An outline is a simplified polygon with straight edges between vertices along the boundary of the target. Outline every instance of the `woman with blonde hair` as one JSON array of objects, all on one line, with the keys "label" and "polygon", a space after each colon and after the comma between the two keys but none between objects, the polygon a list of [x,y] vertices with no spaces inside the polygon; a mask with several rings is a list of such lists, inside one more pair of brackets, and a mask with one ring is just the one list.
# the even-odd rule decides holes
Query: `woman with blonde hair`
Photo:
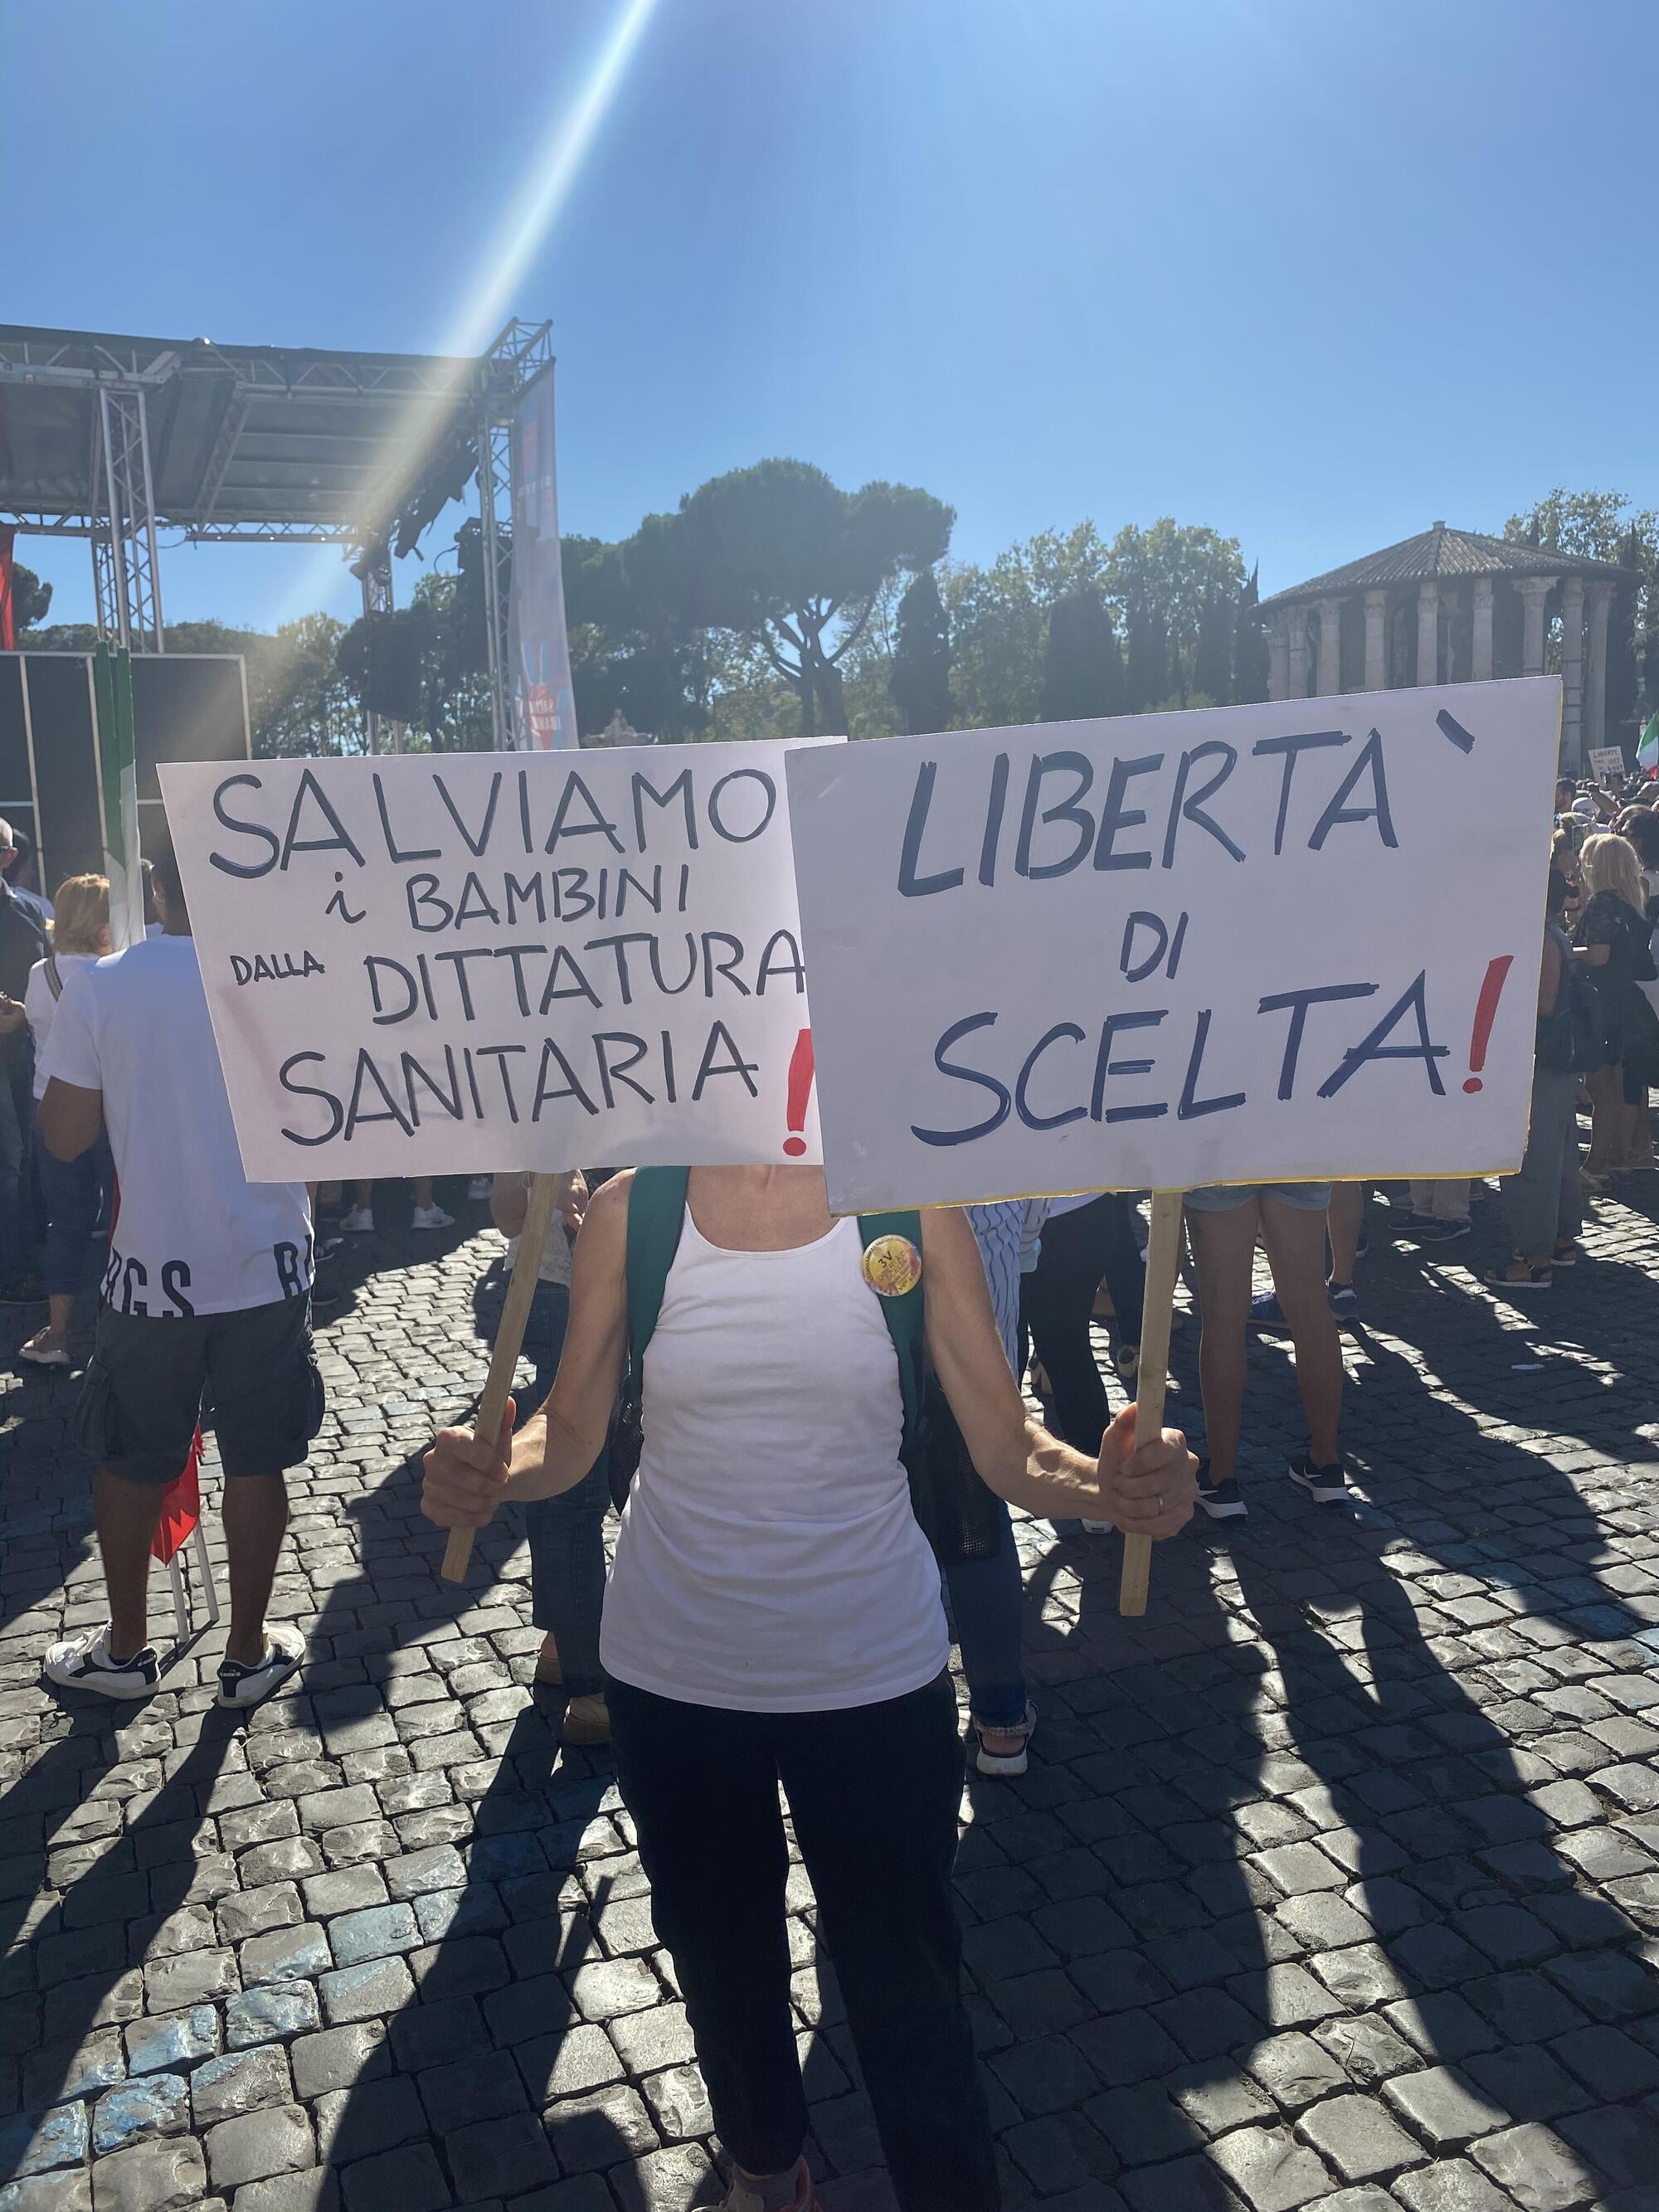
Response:
[{"label": "woman with blonde hair", "polygon": [[1659,1022],[1639,986],[1656,978],[1640,864],[1633,845],[1619,836],[1598,834],[1586,838],[1580,857],[1585,899],[1576,936],[1575,951],[1598,992],[1603,1016],[1606,1060],[1586,1079],[1592,1105],[1592,1139],[1585,1173],[1595,1179],[1652,1167],[1654,1161],[1647,1103],[1647,1085],[1659,1075]]},{"label": "woman with blonde hair", "polygon": [[[74,1297],[84,1285],[101,1195],[107,1179],[107,1146],[100,1142],[71,1162],[58,1159],[43,1140],[35,1147],[47,1216],[44,1275],[49,1312],[49,1322],[19,1348],[19,1358],[41,1367],[66,1368],[70,1364],[66,1341]],[[23,1002],[35,1049],[33,1092],[37,1115],[46,1086],[46,1042],[66,975],[111,951],[108,880],[90,872],[70,878],[59,886],[55,901],[52,951],[29,972]]]}]

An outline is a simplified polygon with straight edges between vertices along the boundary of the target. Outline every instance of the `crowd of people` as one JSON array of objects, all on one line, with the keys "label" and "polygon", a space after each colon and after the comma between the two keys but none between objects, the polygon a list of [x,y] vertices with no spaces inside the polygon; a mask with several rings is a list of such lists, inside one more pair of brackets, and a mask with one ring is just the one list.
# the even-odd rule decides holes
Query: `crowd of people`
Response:
[{"label": "crowd of people", "polygon": [[[1249,1513],[1238,1473],[1251,1328],[1288,1333],[1307,1427],[1287,1476],[1316,1504],[1343,1502],[1341,1325],[1361,1311],[1355,1263],[1384,1234],[1431,1249],[1471,1234],[1470,1182],[1413,1183],[1382,1205],[1365,1184],[1226,1185],[1188,1193],[1185,1220],[1198,1324],[1204,1456],[1174,1431],[1137,1449],[1133,1406],[1112,1417],[1093,1331],[1127,1392],[1138,1377],[1145,1280],[1134,1203],[1122,1193],[836,1220],[817,1168],[571,1170],[561,1178],[522,1350],[531,1379],[492,1442],[446,1429],[424,1457],[423,1509],[439,1528],[476,1528],[516,1504],[529,1542],[537,1697],[555,1708],[567,1744],[610,1744],[694,2033],[739,2212],[807,2212],[806,2116],[789,2011],[782,1785],[901,2204],[911,2209],[997,2203],[991,2133],[962,1996],[951,1881],[964,1756],[947,1668],[954,1638],[968,1686],[974,1762],[988,1777],[1023,1774],[1037,1717],[1021,1661],[1024,1592],[1009,1509],[1153,1538],[1174,1536],[1196,1510],[1224,1522]],[[146,1610],[150,1540],[209,1401],[221,1465],[232,1601],[220,1702],[252,1705],[302,1663],[300,1635],[264,1616],[287,1521],[285,1471],[303,1462],[325,1407],[312,1337],[314,1192],[245,1180],[177,867],[155,854],[151,933],[111,956],[107,884],[75,876],[48,906],[0,882],[0,1251],[8,1297],[48,1308],[18,1357],[40,1368],[70,1367],[74,1303],[98,1273],[103,1293],[75,1419],[91,1462],[109,1619],[47,1652],[46,1676],[64,1689],[142,1698],[161,1675]],[[1616,791],[1558,789],[1527,1155],[1499,1189],[1513,1251],[1481,1279],[1498,1297],[1546,1291],[1576,1260],[1585,1200],[1653,1166],[1647,1091],[1659,1079],[1659,813]],[[470,1186],[508,1240],[525,1229],[530,1177],[507,1172]],[[342,1239],[374,1228],[373,1187],[356,1185],[333,1208]],[[453,1227],[428,1182],[415,1190],[416,1231]],[[614,1502],[622,1516],[608,1575],[605,1520]],[[1274,1287],[1252,1295],[1258,1251]]]}]

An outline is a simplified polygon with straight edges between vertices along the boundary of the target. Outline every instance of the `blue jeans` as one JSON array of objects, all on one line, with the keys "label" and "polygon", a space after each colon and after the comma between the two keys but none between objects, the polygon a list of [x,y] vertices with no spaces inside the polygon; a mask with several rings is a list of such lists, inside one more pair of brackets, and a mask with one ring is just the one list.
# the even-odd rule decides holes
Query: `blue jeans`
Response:
[{"label": "blue jeans", "polygon": [[1024,1583],[1007,1508],[1000,1500],[1002,1537],[998,1551],[988,1559],[958,1563],[944,1571],[974,1717],[993,1729],[1012,1728],[1024,1719],[1028,1695],[1021,1658]]},{"label": "blue jeans", "polygon": [[[574,1488],[560,1496],[526,1504],[524,1510],[531,1557],[533,1625],[556,1637],[564,1688],[571,1697],[597,1694],[605,1687],[599,1657],[600,1627],[605,1577],[603,1524],[610,1500],[606,1455],[603,1450],[592,1468]],[[520,1421],[541,1405],[555,1379],[568,1319],[569,1293],[567,1286],[543,1282],[537,1285],[526,1331],[522,1355],[534,1368],[534,1381],[518,1405]]]},{"label": "blue jeans", "polygon": [[26,1037],[0,1042],[0,1284],[13,1285],[29,1274],[36,1256],[37,1231],[32,1196],[33,1113],[33,1054]]},{"label": "blue jeans", "polygon": [[100,1200],[113,1175],[106,1137],[100,1135],[96,1143],[72,1161],[61,1161],[51,1153],[42,1138],[37,1146],[36,1155],[47,1218],[43,1273],[46,1294],[75,1297],[85,1287],[94,1256],[91,1240],[99,1218]]}]

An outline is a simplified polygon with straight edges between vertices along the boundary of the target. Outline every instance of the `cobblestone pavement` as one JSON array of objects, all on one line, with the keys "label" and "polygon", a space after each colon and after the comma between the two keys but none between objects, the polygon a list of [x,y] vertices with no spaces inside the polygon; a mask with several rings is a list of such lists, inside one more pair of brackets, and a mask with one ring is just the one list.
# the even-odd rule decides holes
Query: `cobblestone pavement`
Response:
[{"label": "cobblestone pavement", "polygon": [[[1145,1623],[1115,1617],[1116,1542],[1025,1523],[1030,1648],[1043,1715],[1028,1779],[971,1788],[959,1883],[969,1966],[1012,2204],[1039,2199],[1073,2212],[1494,2212],[1659,2207],[1659,1517],[1654,1504],[1659,1240],[1650,1200],[1601,1207],[1584,1263],[1529,1316],[1475,1294],[1469,1268],[1502,1249],[1492,1213],[1447,1265],[1380,1245],[1364,1273],[1366,1323],[1350,1338],[1350,1440],[1367,1503],[1349,1518],[1290,1492],[1279,1447],[1299,1443],[1283,1346],[1255,1354],[1245,1474],[1253,1517],[1159,1547]],[[305,1627],[313,1655],[297,1690],[244,1720],[212,1708],[213,1637],[176,1662],[145,1707],[71,1711],[39,1686],[47,1638],[102,1618],[85,1468],[65,1438],[70,1383],[33,1373],[9,1385],[0,1626],[0,1905],[8,1940],[0,2026],[1,2212],[162,2212],[203,2200],[240,2212],[400,2212],[513,2204],[524,2212],[664,2212],[713,2197],[708,2118],[669,1961],[655,1945],[631,1832],[601,1755],[562,1756],[528,1693],[527,1559],[516,1528],[487,1534],[465,1591],[439,1581],[440,1538],[419,1520],[411,1455],[483,1382],[479,1328],[500,1301],[499,1239],[380,1234],[351,1256],[356,1292],[320,1334],[332,1407],[295,1504],[274,1612]],[[811,1889],[798,1869],[790,1885],[795,1991],[826,2212],[862,2212],[890,2202],[832,1977],[815,1959]],[[1194,1329],[1176,1339],[1177,1416],[1197,1426]]]}]

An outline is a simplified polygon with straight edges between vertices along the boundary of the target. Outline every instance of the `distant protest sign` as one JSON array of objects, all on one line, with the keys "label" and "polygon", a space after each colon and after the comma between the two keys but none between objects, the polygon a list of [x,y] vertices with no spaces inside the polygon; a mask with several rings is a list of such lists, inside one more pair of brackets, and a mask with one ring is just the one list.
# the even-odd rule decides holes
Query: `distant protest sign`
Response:
[{"label": "distant protest sign", "polygon": [[837,1212],[1088,1189],[1513,1170],[1524,1150],[1560,706],[1553,677],[884,741],[793,757],[788,781],[830,1201]]},{"label": "distant protest sign", "polygon": [[161,776],[246,1170],[256,1181],[647,1164],[738,1164],[820,1157],[781,744],[714,744],[631,750],[164,765]]},{"label": "distant protest sign", "polygon": [[1622,775],[1625,771],[1625,762],[1622,749],[1617,746],[1591,748],[1587,755],[1592,775],[1603,779],[1613,775]]}]

